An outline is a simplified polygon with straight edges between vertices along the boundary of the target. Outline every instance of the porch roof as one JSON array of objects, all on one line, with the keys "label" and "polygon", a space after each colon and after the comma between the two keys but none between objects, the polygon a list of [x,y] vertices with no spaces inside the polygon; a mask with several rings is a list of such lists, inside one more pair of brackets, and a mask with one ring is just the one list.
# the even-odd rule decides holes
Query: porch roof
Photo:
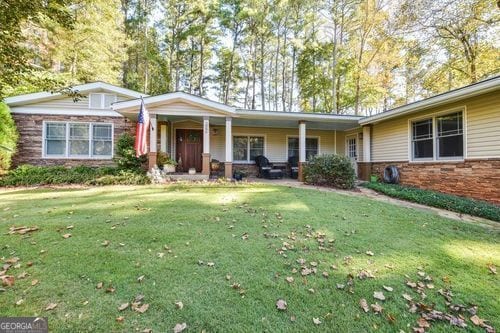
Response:
[{"label": "porch roof", "polygon": [[[150,114],[156,114],[159,120],[168,120],[173,121],[192,120],[200,122],[203,117],[209,117],[211,125],[222,126],[225,124],[225,117],[229,117],[233,118],[233,126],[260,127],[285,128],[297,128],[298,121],[306,121],[308,128],[314,129],[335,130],[343,130],[355,128],[359,126],[358,121],[363,118],[359,116],[317,113],[271,111],[255,110],[242,109],[237,108],[201,97],[181,92],[176,92],[142,98]],[[132,100],[120,102],[112,104],[113,110],[133,120],[137,118],[141,102],[141,98]],[[184,103],[190,106],[190,109],[181,109],[177,107],[168,107],[176,103]]]}]

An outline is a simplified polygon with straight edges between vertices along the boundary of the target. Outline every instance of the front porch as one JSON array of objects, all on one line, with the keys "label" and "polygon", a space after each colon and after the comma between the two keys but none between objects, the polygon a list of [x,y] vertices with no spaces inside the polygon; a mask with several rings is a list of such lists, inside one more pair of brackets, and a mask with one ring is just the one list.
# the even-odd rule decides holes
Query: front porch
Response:
[{"label": "front porch", "polygon": [[[346,153],[346,130],[355,129],[354,135],[359,135],[357,126],[358,117],[342,115],[243,110],[184,93],[172,93],[144,98],[144,103],[150,115],[148,166],[150,171],[157,165],[159,154],[167,154],[177,162],[177,172],[187,173],[189,169],[194,169],[197,175],[204,179],[215,177],[233,178],[235,171],[242,171],[248,176],[258,175],[254,160],[256,156],[262,155],[268,158],[270,162],[283,169],[285,175],[289,173],[289,160],[292,156],[298,160],[298,178],[302,181],[302,167],[310,156],[319,154]],[[140,105],[140,99],[112,104],[114,110],[135,121]],[[218,170],[214,170],[214,165],[219,165]]]}]

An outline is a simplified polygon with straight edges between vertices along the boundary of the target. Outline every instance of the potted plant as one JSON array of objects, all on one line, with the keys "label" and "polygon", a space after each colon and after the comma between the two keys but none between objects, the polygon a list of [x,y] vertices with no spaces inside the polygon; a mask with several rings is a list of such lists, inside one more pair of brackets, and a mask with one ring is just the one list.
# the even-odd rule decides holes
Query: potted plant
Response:
[{"label": "potted plant", "polygon": [[158,154],[157,161],[158,165],[162,166],[165,173],[171,173],[175,172],[177,164],[177,162],[171,158],[170,157],[167,153],[161,152]]},{"label": "potted plant", "polygon": [[212,172],[213,171],[219,171],[220,167],[219,161],[215,159],[212,159],[210,164]]}]

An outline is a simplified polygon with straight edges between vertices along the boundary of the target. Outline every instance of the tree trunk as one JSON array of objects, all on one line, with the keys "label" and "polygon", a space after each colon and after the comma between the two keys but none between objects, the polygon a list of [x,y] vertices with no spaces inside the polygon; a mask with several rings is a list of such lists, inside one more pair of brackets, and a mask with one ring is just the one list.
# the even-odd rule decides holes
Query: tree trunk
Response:
[{"label": "tree trunk", "polygon": [[290,112],[293,111],[293,98],[294,88],[295,72],[296,52],[296,48],[294,45],[292,52],[292,65],[291,67],[292,69],[290,81],[290,89],[289,106],[289,110]]},{"label": "tree trunk", "polygon": [[262,110],[264,110],[264,112],[266,108],[265,105],[265,89],[264,70],[264,41],[263,38],[260,42],[260,75],[261,95],[261,102]]}]

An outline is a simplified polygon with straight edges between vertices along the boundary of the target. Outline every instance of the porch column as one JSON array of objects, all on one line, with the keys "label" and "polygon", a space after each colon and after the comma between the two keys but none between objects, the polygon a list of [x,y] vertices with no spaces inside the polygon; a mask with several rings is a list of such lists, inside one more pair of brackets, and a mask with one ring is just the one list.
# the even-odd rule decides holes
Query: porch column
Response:
[{"label": "porch column", "polygon": [[160,125],[160,151],[164,153],[167,153],[167,126],[165,123]]},{"label": "porch column", "polygon": [[362,162],[358,162],[358,176],[360,179],[368,181],[372,172],[371,169],[371,126],[365,126],[362,128],[363,132],[363,151]]},{"label": "porch column", "polygon": [[210,175],[210,130],[209,117],[204,117],[203,120],[203,144],[202,165],[202,174],[205,175]]},{"label": "porch column", "polygon": [[232,118],[230,117],[226,117],[225,132],[225,177],[231,180],[232,176],[232,163],[233,159],[232,144]]},{"label": "porch column", "polygon": [[157,163],[157,118],[156,114],[151,114],[150,117],[150,124],[149,128],[150,132],[149,142],[150,146],[148,157],[148,170],[151,170]]},{"label": "porch column", "polygon": [[303,164],[305,164],[306,160],[306,125],[305,121],[299,121],[299,168],[298,177],[299,181],[303,181]]}]

